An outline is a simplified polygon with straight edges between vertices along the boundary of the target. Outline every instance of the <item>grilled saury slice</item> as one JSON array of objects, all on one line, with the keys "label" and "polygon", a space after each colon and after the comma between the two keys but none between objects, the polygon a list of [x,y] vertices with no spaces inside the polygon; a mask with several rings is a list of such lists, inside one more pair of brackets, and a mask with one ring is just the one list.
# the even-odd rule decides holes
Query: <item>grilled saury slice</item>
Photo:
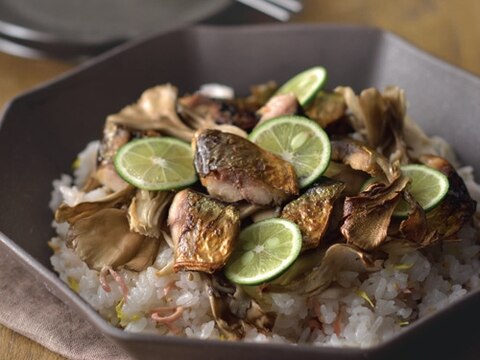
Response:
[{"label": "grilled saury slice", "polygon": [[197,134],[192,143],[195,153],[195,167],[202,183],[213,197],[229,202],[235,202],[241,200],[260,205],[279,205],[298,193],[297,177],[291,164],[264,150],[247,140],[238,136],[216,130],[209,129]]},{"label": "grilled saury slice", "polygon": [[303,239],[302,250],[313,248],[318,246],[327,229],[329,221],[333,208],[333,204],[345,188],[345,183],[338,181],[326,179],[309,189],[303,195],[289,203],[282,209],[281,217],[297,224],[301,231]]},{"label": "grilled saury slice", "polygon": [[190,189],[186,189],[176,194],[169,211],[168,222],[174,244],[174,271],[186,270],[199,271],[213,273],[224,265],[231,253],[240,228],[240,218],[238,209],[233,205],[227,205],[220,201],[194,191]]},{"label": "grilled saury slice", "polygon": [[471,197],[463,180],[458,174],[450,163],[445,159],[441,157],[432,155],[422,155],[419,160],[424,164],[445,174],[449,181],[449,190],[445,197],[439,205],[426,214],[428,227],[431,230],[435,230],[440,237],[445,238],[451,238],[467,223],[471,220],[475,212],[477,203]]}]

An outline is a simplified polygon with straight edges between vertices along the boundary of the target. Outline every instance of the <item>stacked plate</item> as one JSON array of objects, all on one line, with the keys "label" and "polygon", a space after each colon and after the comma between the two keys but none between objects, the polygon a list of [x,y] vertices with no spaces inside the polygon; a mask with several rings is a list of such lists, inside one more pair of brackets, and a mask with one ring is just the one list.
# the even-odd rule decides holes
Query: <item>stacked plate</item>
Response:
[{"label": "stacked plate", "polygon": [[0,0],[0,51],[26,57],[53,57],[72,60],[92,56],[125,41],[138,37],[181,27],[207,18],[228,7],[230,0],[81,0]]}]

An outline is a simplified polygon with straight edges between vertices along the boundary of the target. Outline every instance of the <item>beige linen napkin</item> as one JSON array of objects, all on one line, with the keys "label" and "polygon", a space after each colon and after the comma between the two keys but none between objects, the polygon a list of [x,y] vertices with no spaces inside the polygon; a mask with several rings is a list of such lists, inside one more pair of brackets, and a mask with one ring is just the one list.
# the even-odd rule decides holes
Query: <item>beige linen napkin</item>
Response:
[{"label": "beige linen napkin", "polygon": [[47,291],[45,287],[37,281],[14,259],[8,254],[2,253],[0,257],[0,323],[13,330],[39,343],[54,352],[74,360],[129,360],[133,359],[121,349],[106,338],[102,334],[53,295]]}]

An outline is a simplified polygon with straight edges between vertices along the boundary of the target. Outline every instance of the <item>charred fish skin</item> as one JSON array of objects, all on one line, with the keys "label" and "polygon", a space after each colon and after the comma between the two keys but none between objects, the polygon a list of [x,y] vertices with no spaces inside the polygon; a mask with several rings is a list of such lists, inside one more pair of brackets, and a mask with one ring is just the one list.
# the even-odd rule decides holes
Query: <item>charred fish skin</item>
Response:
[{"label": "charred fish skin", "polygon": [[264,150],[247,140],[236,135],[211,129],[207,129],[198,134],[192,144],[195,152],[194,164],[201,181],[202,185],[206,187],[210,195],[227,202],[234,202],[245,200],[251,203],[261,205],[279,205],[298,194],[298,186],[296,174],[291,164]]},{"label": "charred fish skin", "polygon": [[103,133],[103,138],[101,142],[98,154],[97,162],[101,165],[106,165],[112,162],[116,152],[121,146],[125,144],[129,141],[131,137],[130,133],[127,129],[120,125],[115,124],[107,121],[104,128]]},{"label": "charred fish skin", "polygon": [[203,118],[207,121],[212,121],[217,124],[227,124],[236,126],[244,130],[249,131],[257,124],[258,120],[253,109],[249,109],[243,104],[230,100],[214,98],[208,97],[197,93],[192,95],[183,97],[179,99],[180,104],[187,107],[197,115]]},{"label": "charred fish skin", "polygon": [[307,190],[303,195],[289,203],[282,209],[281,217],[297,224],[302,232],[303,240],[302,251],[309,249],[318,247],[327,230],[330,218],[335,200],[339,197],[345,188],[345,184],[343,182],[327,179],[326,178],[321,182],[316,184]]},{"label": "charred fish skin", "polygon": [[476,201],[472,199],[464,182],[451,164],[445,159],[439,156],[429,155],[422,155],[419,160],[425,165],[441,172],[448,178],[449,184],[449,189],[446,196],[439,205],[426,214],[427,218],[427,222],[429,230],[435,230],[440,237],[445,238],[453,237],[463,226],[471,220],[475,213],[477,205]]},{"label": "charred fish skin", "polygon": [[190,189],[186,189],[176,194],[169,211],[168,222],[174,244],[174,271],[186,270],[212,273],[223,267],[233,250],[235,241],[240,229],[240,217],[238,209],[233,205],[228,205],[204,195]]}]

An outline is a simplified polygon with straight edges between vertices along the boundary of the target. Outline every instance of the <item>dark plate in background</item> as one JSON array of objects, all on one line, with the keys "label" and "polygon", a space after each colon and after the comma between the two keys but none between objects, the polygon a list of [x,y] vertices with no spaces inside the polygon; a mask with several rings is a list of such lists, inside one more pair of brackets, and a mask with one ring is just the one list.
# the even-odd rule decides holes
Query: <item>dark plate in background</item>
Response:
[{"label": "dark plate in background", "polygon": [[97,54],[123,42],[137,37],[183,27],[187,25],[207,18],[223,10],[233,2],[229,0],[71,0],[0,0],[0,37],[0,50],[13,54],[28,57],[53,57],[70,59]]},{"label": "dark plate in background", "polygon": [[417,358],[462,358],[467,353],[480,353],[478,319],[480,315],[480,291],[475,292],[437,314],[414,323],[400,335],[381,345],[370,349],[344,349],[210,341],[127,333],[109,325],[52,272],[49,262],[50,250],[45,242],[54,234],[50,226],[52,215],[48,208],[52,180],[69,171],[72,161],[90,140],[99,138],[105,117],[137,99],[143,90],[159,83],[170,82],[178,86],[181,93],[196,90],[201,83],[218,82],[233,86],[239,94],[245,94],[250,85],[273,79],[280,83],[301,70],[320,63],[329,70],[328,88],[348,84],[356,90],[371,86],[382,88],[388,84],[397,84],[406,89],[410,115],[419,122],[428,133],[443,136],[455,147],[462,161],[475,166],[480,163],[480,153],[476,150],[480,133],[477,119],[480,112],[480,80],[475,77],[442,62],[417,49],[395,36],[377,29],[339,26],[297,25],[217,28],[201,27],[177,31],[118,48],[49,84],[14,99],[6,109],[0,131],[0,227],[0,246],[16,257],[53,293],[78,311],[103,333],[135,356],[145,359],[157,359],[160,353],[164,359],[331,359],[374,358],[402,359]]}]

